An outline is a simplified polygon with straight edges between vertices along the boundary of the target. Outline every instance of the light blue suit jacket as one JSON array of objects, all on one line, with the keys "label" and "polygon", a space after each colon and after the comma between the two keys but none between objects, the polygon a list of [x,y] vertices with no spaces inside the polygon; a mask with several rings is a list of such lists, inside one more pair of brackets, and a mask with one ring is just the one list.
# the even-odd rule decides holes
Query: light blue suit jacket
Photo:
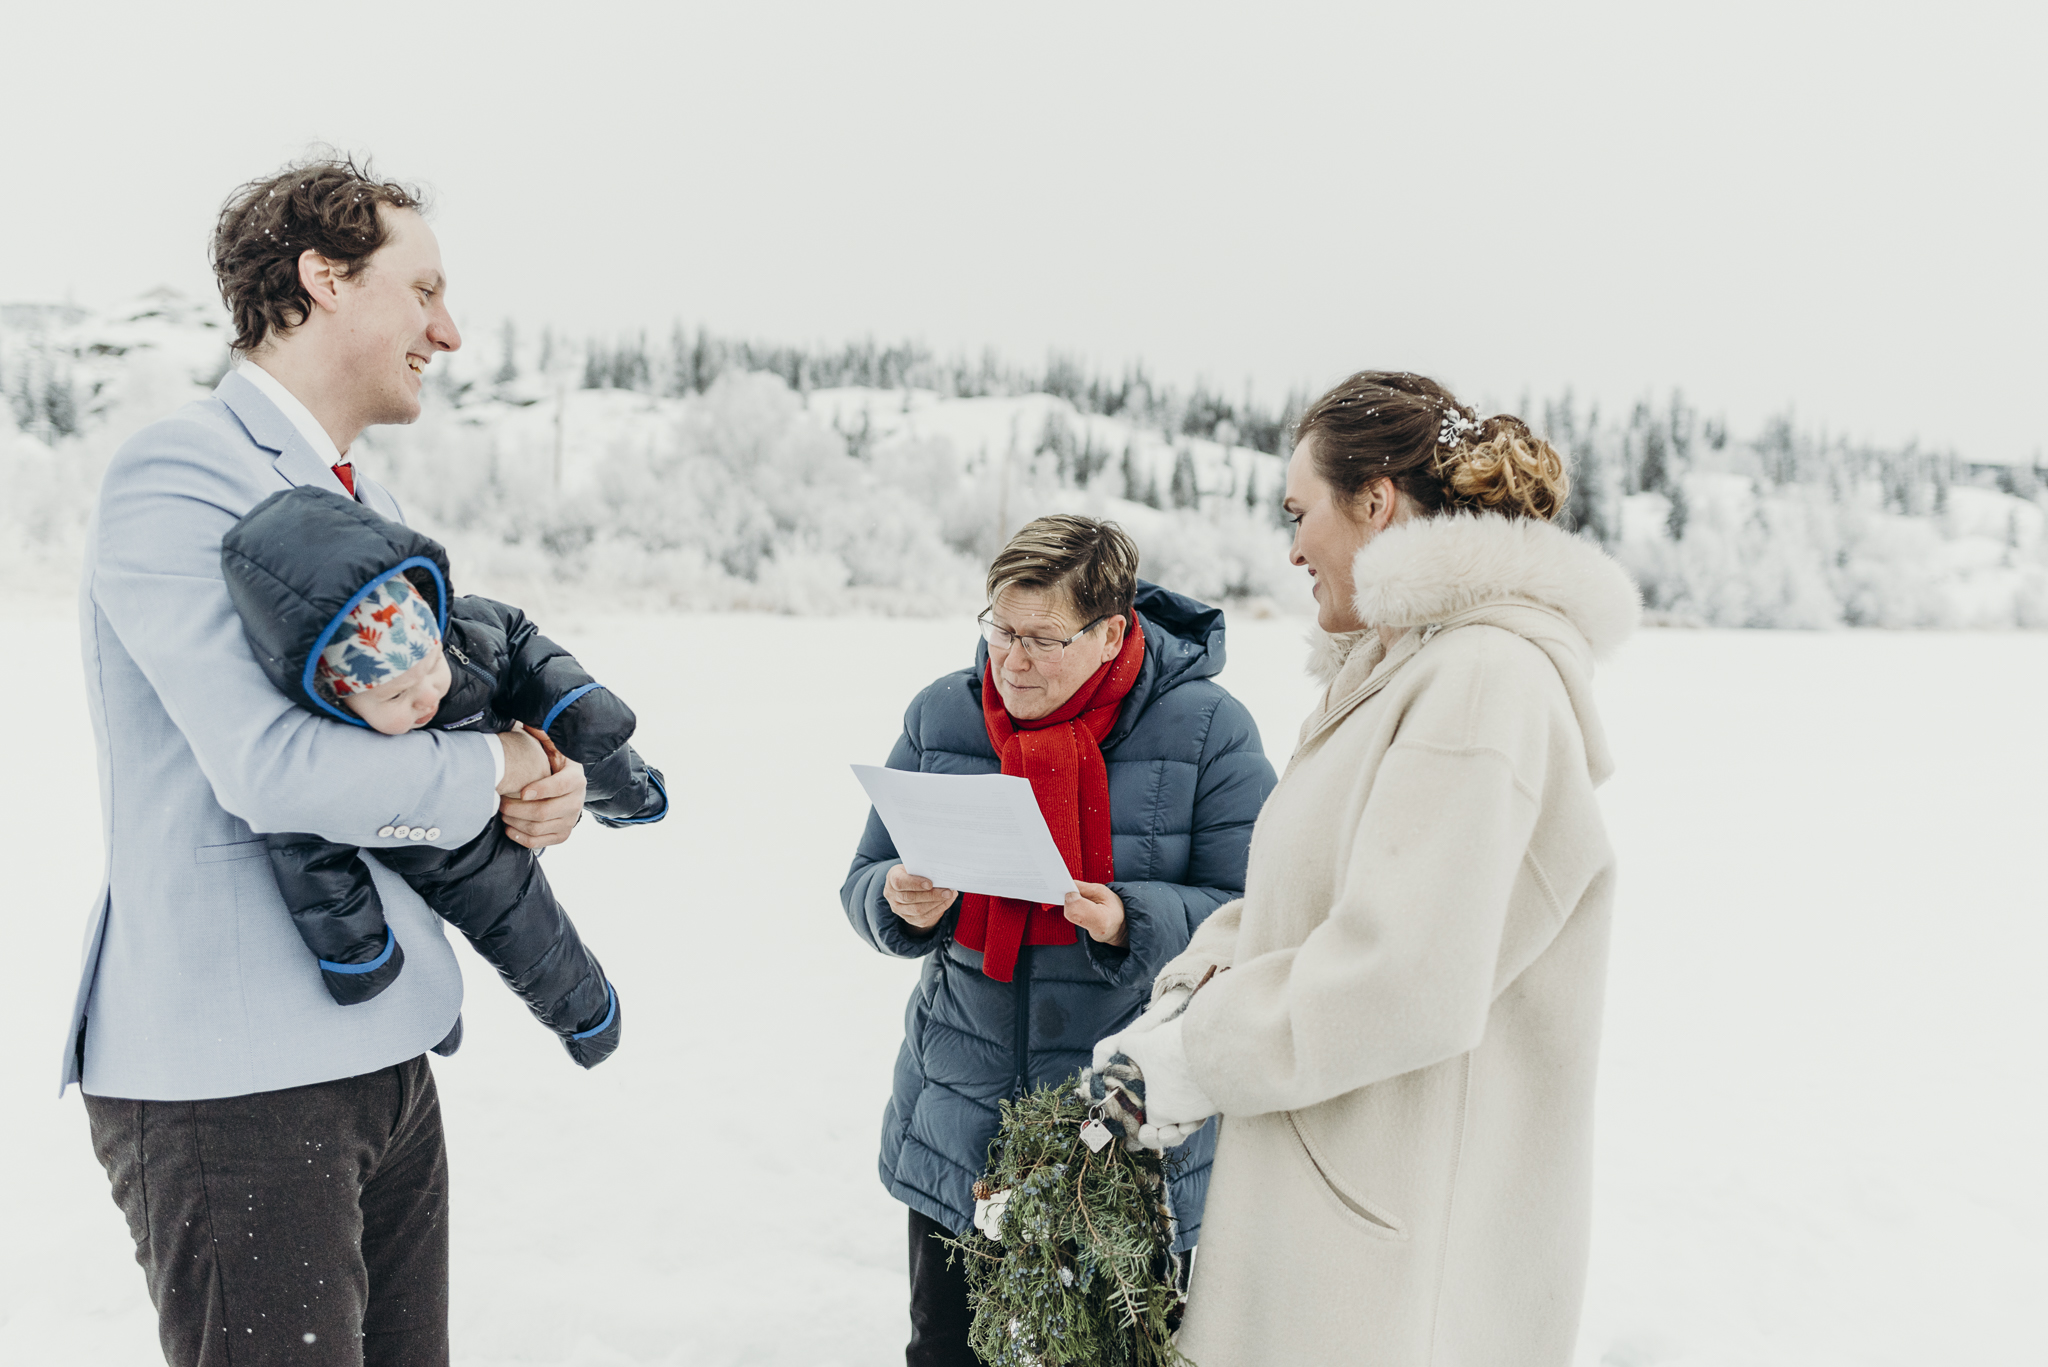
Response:
[{"label": "light blue suit jacket", "polygon": [[[401,843],[376,834],[389,825],[439,827],[438,845],[455,848],[479,832],[495,811],[491,743],[477,734],[424,732],[393,738],[311,715],[284,698],[258,668],[222,580],[221,536],[262,498],[296,484],[346,491],[289,420],[250,381],[231,371],[212,394],[129,439],[111,460],[88,534],[80,605],[85,674],[98,758],[107,859],[104,885],[90,911],[81,975],[64,1051],[60,1090],[77,1080],[93,1096],[182,1101],[249,1094],[364,1074],[418,1055],[446,1037],[461,1009],[461,975],[439,920],[401,879],[369,860],[390,926],[406,951],[406,970],[391,988],[367,1003],[344,1007],[331,1001],[278,893],[260,834],[301,830],[373,851]],[[361,501],[386,517],[401,518],[388,493],[357,475]]]}]

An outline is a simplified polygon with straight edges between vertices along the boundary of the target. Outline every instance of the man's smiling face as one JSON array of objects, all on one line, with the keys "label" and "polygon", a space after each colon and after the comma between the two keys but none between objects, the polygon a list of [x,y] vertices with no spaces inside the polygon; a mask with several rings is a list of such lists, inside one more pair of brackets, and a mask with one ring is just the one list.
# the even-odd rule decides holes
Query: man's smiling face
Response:
[{"label": "man's smiling face", "polygon": [[462,340],[445,303],[446,284],[438,242],[430,227],[416,211],[380,206],[378,212],[388,234],[385,243],[337,288],[342,336],[342,363],[352,379],[351,391],[359,406],[360,427],[416,421],[421,412],[420,393],[426,368],[436,352],[458,350]]}]

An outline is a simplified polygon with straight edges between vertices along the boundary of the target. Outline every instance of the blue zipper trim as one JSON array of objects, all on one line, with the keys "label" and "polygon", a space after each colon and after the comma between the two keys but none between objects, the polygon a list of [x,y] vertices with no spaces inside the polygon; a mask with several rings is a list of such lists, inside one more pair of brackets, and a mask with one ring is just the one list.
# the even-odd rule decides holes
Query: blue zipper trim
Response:
[{"label": "blue zipper trim", "polygon": [[320,968],[325,971],[348,975],[357,975],[371,972],[384,966],[392,956],[396,946],[395,933],[387,926],[385,949],[372,961],[364,964],[344,964],[327,961],[323,959],[318,961]]},{"label": "blue zipper trim", "polygon": [[406,559],[368,582],[338,611],[316,639],[308,654],[302,674],[302,691],[322,711],[342,721],[368,729],[368,723],[348,712],[329,703],[319,695],[313,685],[317,664],[322,653],[344,621],[379,585],[415,566],[424,567],[434,579],[439,599],[438,630],[445,641],[449,607],[447,586],[439,569],[430,559],[415,556]]},{"label": "blue zipper trim", "polygon": [[614,825],[649,824],[661,821],[667,815],[669,808],[669,799],[662,781],[650,771],[648,775],[649,781],[660,795],[662,799],[662,808],[651,816],[628,818],[610,818]]},{"label": "blue zipper trim", "polygon": [[456,654],[455,658],[469,671],[484,681],[489,689],[494,693],[497,686],[497,681],[496,677],[475,664],[466,654]]},{"label": "blue zipper trim", "polygon": [[569,1040],[582,1040],[602,1033],[611,1026],[617,1015],[617,1001],[616,994],[611,984],[606,982],[609,1006],[606,1016],[595,1028],[570,1035]]},{"label": "blue zipper trim", "polygon": [[601,683],[592,682],[573,689],[559,700],[548,713],[540,729],[545,732],[549,730],[560,715],[576,701],[587,694],[605,688]]}]

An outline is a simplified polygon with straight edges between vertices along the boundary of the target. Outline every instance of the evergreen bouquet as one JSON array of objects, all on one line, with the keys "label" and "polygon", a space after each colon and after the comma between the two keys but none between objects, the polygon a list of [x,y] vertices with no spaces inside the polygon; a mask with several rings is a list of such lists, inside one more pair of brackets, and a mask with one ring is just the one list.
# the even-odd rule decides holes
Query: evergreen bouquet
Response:
[{"label": "evergreen bouquet", "polygon": [[1069,1083],[1005,1102],[991,1166],[977,1187],[976,1231],[946,1243],[965,1262],[973,1314],[970,1342],[979,1359],[993,1367],[1049,1367],[1063,1363],[1107,1367],[1193,1367],[1171,1341],[1184,1306],[1165,1159],[1150,1150],[1133,1151],[1094,1116]]}]

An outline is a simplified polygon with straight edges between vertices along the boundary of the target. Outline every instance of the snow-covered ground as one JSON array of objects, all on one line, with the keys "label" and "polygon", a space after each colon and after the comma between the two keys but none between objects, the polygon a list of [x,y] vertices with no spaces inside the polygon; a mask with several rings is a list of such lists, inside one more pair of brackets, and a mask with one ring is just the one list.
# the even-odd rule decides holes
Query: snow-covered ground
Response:
[{"label": "snow-covered ground", "polygon": [[[1601,1117],[1596,1241],[1582,1367],[2042,1364],[2048,1335],[2034,1298],[2048,1281],[2043,966],[2048,950],[2042,871],[2048,636],[1665,632],[1641,636],[1601,683],[1622,769],[1605,796],[1625,875],[1611,978]],[[835,897],[863,813],[847,764],[884,755],[911,692],[972,648],[963,622],[724,615],[546,622],[642,714],[642,747],[675,777],[676,815],[647,832],[588,830],[548,857],[551,874],[629,1002],[628,1044],[596,1073],[581,1074],[472,957],[465,1049],[437,1067],[453,1156],[455,1360],[460,1364],[875,1364],[898,1361],[905,1331],[902,1215],[873,1174],[879,1116],[913,969],[867,952],[847,929]],[[3,787],[8,1048],[0,1059],[0,1363],[122,1367],[156,1360],[152,1320],[124,1227],[89,1152],[82,1106],[51,1095],[82,917],[101,859],[91,751],[64,618],[0,619],[10,640],[46,639],[54,666],[0,675],[17,780]],[[1308,701],[1296,620],[1237,623],[1225,682],[1252,706],[1272,750],[1283,756]]]}]

